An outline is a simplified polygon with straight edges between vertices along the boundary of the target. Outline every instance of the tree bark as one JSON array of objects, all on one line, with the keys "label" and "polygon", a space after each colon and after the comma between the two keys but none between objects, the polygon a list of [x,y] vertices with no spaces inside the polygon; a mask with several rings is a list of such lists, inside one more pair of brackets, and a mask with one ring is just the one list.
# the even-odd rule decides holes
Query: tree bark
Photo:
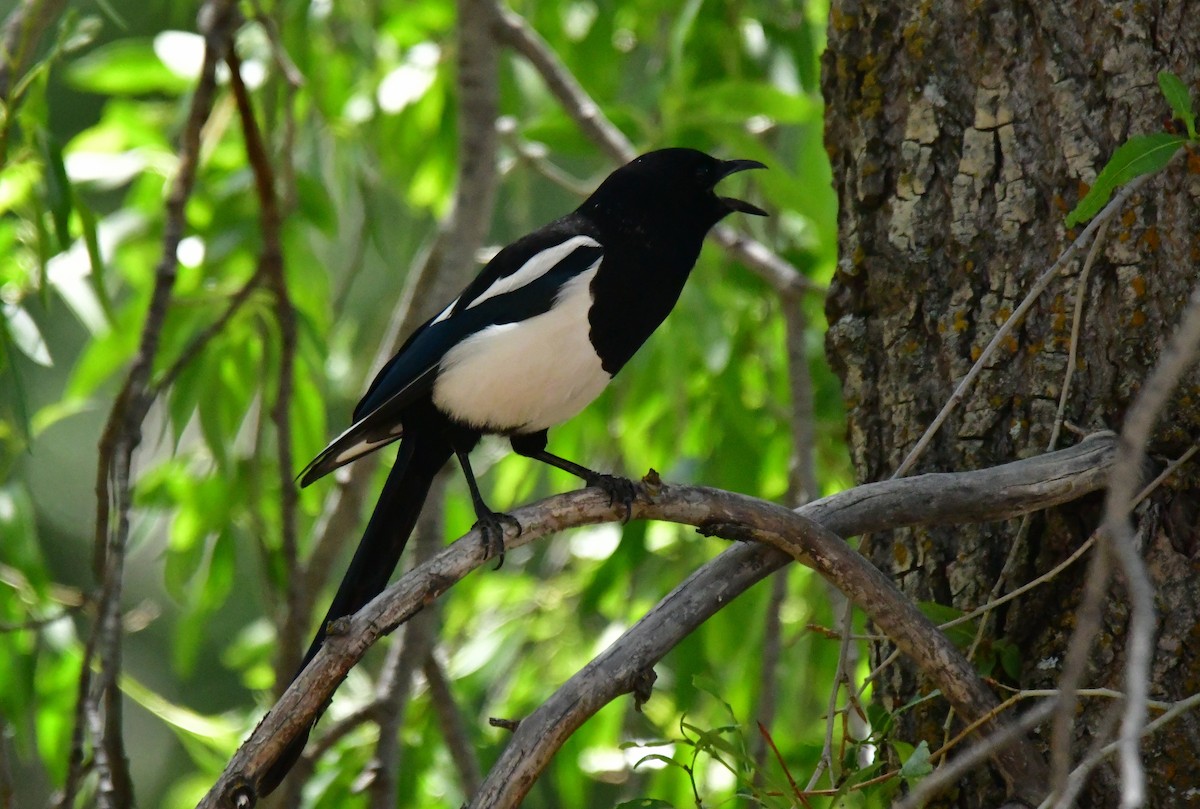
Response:
[{"label": "tree bark", "polygon": [[[824,67],[828,143],[839,201],[840,262],[827,302],[829,359],[842,380],[853,463],[862,482],[891,476],[998,328],[1073,237],[1062,221],[1118,145],[1132,135],[1160,131],[1170,113],[1155,80],[1159,70],[1171,70],[1196,92],[1200,28],[1189,0],[1107,3],[932,0],[913,5],[834,0]],[[1120,427],[1124,413],[1159,354],[1200,274],[1200,173],[1194,156],[1148,181],[1113,222],[1081,293],[1084,250],[1055,280],[987,366],[913,471],[976,469],[1044,451],[1050,443],[1067,369],[1075,301],[1083,299],[1077,361],[1065,407],[1066,421],[1088,430]],[[1016,521],[967,527],[900,530],[865,538],[863,550],[913,598],[969,610],[987,601],[1012,551],[1004,593],[1068,557],[1101,520],[1101,500],[1095,497],[1036,517],[1022,537]],[[1139,546],[1156,587],[1157,629],[1151,697],[1172,701],[1200,691],[1200,529],[1200,476],[1188,465],[1137,512]],[[996,611],[980,651],[985,660],[1009,643],[1021,652],[1016,678],[995,667],[992,676],[1021,688],[1054,688],[1075,618],[1086,566],[1081,564]],[[1189,714],[1143,744],[1151,806],[1175,806],[1200,773],[1200,719]],[[1119,581],[1112,590],[1084,685],[1121,689],[1128,601]],[[1158,459],[1177,456],[1200,436],[1200,375],[1190,372],[1161,418],[1149,450]],[[898,717],[898,737],[941,743],[947,708],[934,700]],[[978,772],[939,805],[974,807],[1000,804],[1000,781],[994,773]],[[900,663],[877,684],[876,697],[896,707],[929,688]],[[1079,759],[1101,730],[1112,701],[1085,700],[1076,719],[1073,756]],[[1119,771],[1111,760],[1095,773],[1080,805],[1117,805]],[[890,649],[879,645],[872,651],[877,663]],[[1064,431],[1058,446],[1078,440]]]}]

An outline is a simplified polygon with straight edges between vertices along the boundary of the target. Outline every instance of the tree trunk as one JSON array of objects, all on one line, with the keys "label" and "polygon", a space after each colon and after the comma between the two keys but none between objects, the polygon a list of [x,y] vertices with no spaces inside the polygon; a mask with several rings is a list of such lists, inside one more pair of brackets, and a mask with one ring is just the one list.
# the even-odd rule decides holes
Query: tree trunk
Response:
[{"label": "tree trunk", "polygon": [[[829,105],[827,138],[840,205],[841,261],[827,301],[829,357],[843,383],[853,461],[862,482],[891,476],[996,331],[1073,237],[1062,221],[1116,147],[1132,135],[1160,131],[1170,112],[1155,81],[1158,70],[1172,70],[1195,91],[1200,59],[1200,12],[1192,0],[1098,3],[1089,0],[885,3],[833,2],[823,89]],[[1200,172],[1193,156],[1149,181],[1113,222],[1084,287],[1080,284],[1086,249],[1062,271],[986,368],[912,471],[975,469],[1047,450],[1068,365],[1074,307],[1083,296],[1077,367],[1071,379],[1064,418],[1083,429],[1116,428],[1169,336],[1200,273]],[[1016,522],[963,528],[896,532],[865,538],[863,550],[913,598],[969,610],[988,601],[1012,553],[1000,592],[1008,592],[1067,558],[1099,523],[1102,501],[1095,497],[1033,519],[1023,537]],[[1200,476],[1190,464],[1137,512],[1138,540],[1157,592],[1158,615],[1151,697],[1170,701],[1200,691],[1200,528]],[[993,613],[976,661],[1000,661],[1008,648],[1020,651],[1008,674],[997,663],[991,675],[1020,688],[1055,688],[1082,589],[1087,559]],[[1200,781],[1200,718],[1187,714],[1143,743],[1151,806],[1177,806]],[[1119,582],[1112,589],[1084,685],[1122,689],[1127,596]],[[1192,445],[1200,433],[1200,376],[1191,372],[1160,419],[1150,450],[1160,463]],[[1073,757],[1079,758],[1102,732],[1111,737],[1113,700],[1086,698],[1076,719]],[[898,718],[897,737],[942,744],[947,707],[934,700]],[[947,806],[996,806],[1001,796],[998,776],[981,771],[940,800]],[[898,707],[929,687],[899,663],[885,672],[874,693],[885,705]],[[1112,758],[1094,773],[1080,806],[1115,806],[1119,792],[1118,770]],[[1065,430],[1057,446],[1078,440]],[[1048,724],[1037,735],[1048,745]],[[874,648],[876,662],[890,650]]]}]

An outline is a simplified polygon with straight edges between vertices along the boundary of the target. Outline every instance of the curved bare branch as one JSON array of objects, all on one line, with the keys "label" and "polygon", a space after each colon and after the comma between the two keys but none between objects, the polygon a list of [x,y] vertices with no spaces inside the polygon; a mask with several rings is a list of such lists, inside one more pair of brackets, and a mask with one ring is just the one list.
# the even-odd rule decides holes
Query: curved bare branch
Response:
[{"label": "curved bare branch", "polygon": [[[717,528],[726,535],[745,529],[764,539],[791,546],[794,554],[846,591],[876,622],[901,635],[920,665],[934,667],[945,680],[965,675],[948,662],[941,642],[924,620],[880,616],[889,609],[904,617],[913,609],[880,572],[836,537],[901,525],[970,522],[1007,518],[1074,499],[1103,486],[1116,447],[1112,434],[1101,434],[1066,450],[975,472],[931,474],[867,485],[814,502],[796,512],[754,498],[702,487],[641,483],[633,516]],[[575,703],[567,722],[576,726],[602,705],[633,688],[640,675],[683,638],[740,593],[790,560],[787,554],[760,544],[738,544],[701,568],[529,718],[524,720],[472,805],[515,806],[557,748],[553,735],[544,732],[534,754],[520,741],[533,735],[546,715],[560,715],[564,699]],[[345,623],[239,749],[200,807],[254,806],[256,778],[295,734],[307,724],[370,645],[424,608],[487,558],[474,530],[402,578]],[[623,517],[601,492],[589,489],[554,497],[513,512],[523,532],[506,540],[510,550],[562,529]],[[976,686],[956,681],[943,684],[970,697]]]}]

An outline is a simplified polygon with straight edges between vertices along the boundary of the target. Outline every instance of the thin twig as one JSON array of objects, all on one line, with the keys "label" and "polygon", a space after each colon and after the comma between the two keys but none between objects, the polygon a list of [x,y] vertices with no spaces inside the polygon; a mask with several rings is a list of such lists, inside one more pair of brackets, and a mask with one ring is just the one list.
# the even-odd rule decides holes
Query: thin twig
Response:
[{"label": "thin twig", "polygon": [[784,759],[765,724],[761,721],[757,723],[760,738],[764,740],[765,745],[773,753],[791,788],[792,792],[801,803],[807,808],[811,805],[805,794],[808,790],[802,791],[794,779]]},{"label": "thin twig", "polygon": [[[407,623],[403,644],[394,646],[389,651],[387,662],[376,686],[377,711],[374,718],[379,727],[379,737],[374,754],[359,782],[367,790],[369,806],[379,809],[394,807],[398,800],[399,771],[402,764],[402,749],[399,743],[400,730],[406,719],[416,676],[435,647],[440,621],[440,612],[435,605],[431,605]],[[444,473],[436,476],[428,494],[416,527],[411,552],[411,564],[415,567],[432,558],[441,549],[444,530],[443,514],[447,477]]]},{"label": "thin twig", "polygon": [[[1099,536],[1099,529],[1090,535],[1072,554],[1049,570],[1003,596],[990,601],[967,613],[939,625],[939,628],[944,630],[966,623],[1015,599],[1035,588],[1055,578],[1064,570],[1075,562],[1095,544]],[[1159,475],[1142,489],[1134,499],[1135,507],[1157,489],[1200,450],[1200,445],[1193,445],[1168,464]]]},{"label": "thin twig", "polygon": [[[1071,695],[1077,692],[1083,679],[1092,641],[1100,629],[1104,599],[1107,592],[1110,563],[1103,545],[1101,552],[1095,555],[1084,578],[1086,583],[1083,601],[1076,613],[1076,626],[1067,649],[1058,683],[1059,697],[1051,733],[1051,793],[1064,796],[1068,793],[1071,768],[1071,736],[1074,718],[1074,701]],[[1138,493],[1130,507],[1135,507],[1181,466],[1189,460],[1200,447],[1192,446]],[[1060,568],[1078,558],[1085,549],[1095,543],[1104,529],[1100,527]]]},{"label": "thin twig", "polygon": [[[992,710],[997,701],[955,647],[900,593],[884,574],[864,560],[836,536],[815,524],[793,521],[794,513],[778,508],[762,509],[759,502],[750,514],[734,504],[750,504],[739,496],[696,488],[701,500],[686,499],[703,509],[683,521],[705,527],[703,532],[752,539],[767,543],[812,567],[843,591],[914,660],[968,720]],[[618,641],[585,667],[531,715],[525,718],[471,806],[513,806],[529,790],[534,774],[546,765],[551,750],[563,742],[599,705],[596,692],[619,694],[636,687],[630,678],[659,659],[645,648],[650,632],[659,637],[678,630],[665,624],[663,614],[653,610],[635,627],[642,630],[642,640],[632,648]],[[996,753],[997,762],[1014,792],[1027,798],[1042,788],[1038,773],[1040,758],[1026,741]],[[654,518],[667,517],[661,509],[669,500],[677,504],[683,490],[673,486],[654,493]],[[695,576],[668,597],[668,603],[682,598],[681,610],[707,612],[685,594],[696,581]],[[998,732],[1006,720],[998,717],[989,722],[989,733]],[[638,499],[634,516],[649,516]],[[727,593],[716,593],[717,604],[724,603]],[[684,516],[670,508],[671,520]]]},{"label": "thin twig", "polygon": [[[815,498],[820,490],[817,478],[814,451],[816,433],[813,386],[807,352],[808,321],[802,296],[796,294],[779,296],[785,327],[785,343],[790,399],[789,424],[792,449],[788,472],[788,489],[785,502],[793,508],[799,507]],[[778,665],[781,653],[783,624],[781,614],[786,595],[789,566],[775,575],[765,621],[759,685],[757,714],[759,722],[769,731],[774,723],[779,687]],[[752,745],[756,781],[760,783],[767,756],[766,735],[756,736]],[[830,592],[839,594],[833,587]],[[834,694],[838,687],[835,681]]]},{"label": "thin twig", "polygon": [[1124,576],[1131,603],[1125,670],[1127,700],[1120,735],[1120,759],[1122,775],[1122,809],[1140,806],[1144,801],[1145,777],[1139,750],[1139,740],[1145,720],[1156,623],[1153,586],[1140,554],[1134,543],[1134,529],[1131,518],[1133,496],[1141,477],[1146,450],[1154,424],[1181,376],[1194,360],[1200,344],[1200,288],[1199,284],[1193,291],[1179,324],[1127,413],[1115,464],[1112,469],[1105,509],[1105,537]]},{"label": "thin twig", "polygon": [[177,379],[180,373],[194,362],[213,339],[224,330],[234,317],[249,300],[252,294],[262,283],[262,273],[256,270],[248,280],[232,296],[219,317],[194,336],[170,365],[153,383],[152,392],[155,397],[161,396]]},{"label": "thin twig", "polygon": [[479,789],[482,779],[481,767],[471,741],[468,725],[456,701],[447,675],[434,649],[426,658],[423,670],[430,693],[430,700],[436,713],[444,740],[466,795],[474,794]]},{"label": "thin twig", "polygon": [[623,164],[633,159],[637,153],[632,143],[603,113],[599,106],[560,60],[546,41],[519,15],[493,0],[483,4],[497,25],[497,32],[503,41],[523,56],[542,77],[550,90],[583,133],[603,150],[614,163]]},{"label": "thin twig", "polygon": [[[323,732],[308,745],[295,771],[289,776],[294,778],[303,766],[311,770],[315,766],[317,761],[345,737],[365,724],[376,721],[380,705],[378,696],[324,727]],[[399,636],[392,639],[393,647],[402,646],[405,627],[399,629]],[[306,778],[297,778],[303,782]]]},{"label": "thin twig", "polygon": [[[1102,747],[1083,761],[1071,772],[1067,791],[1064,796],[1067,802],[1059,801],[1053,805],[1069,806],[1085,783],[1088,776],[1099,762],[1122,749],[1123,741],[1119,739]],[[1139,737],[1147,736],[1157,731],[1184,714],[1200,707],[1200,692],[1174,703],[1159,717],[1140,728]],[[1052,803],[1052,796],[1041,803],[1038,809],[1047,809]]]},{"label": "thin twig", "polygon": [[1000,327],[929,426],[894,473],[894,477],[902,477],[910,471],[924,452],[945,421],[964,398],[976,379],[990,361],[1003,341],[1023,320],[1025,315],[1062,268],[1082,246],[1089,243],[1093,236],[1153,174],[1137,177],[1120,190],[1079,235],[1035,281],[1026,296]]},{"label": "thin twig", "polygon": [[[458,158],[459,174],[450,212],[440,224],[433,242],[418,256],[408,274],[402,296],[377,347],[372,369],[380,369],[401,346],[409,333],[445,305],[470,276],[475,266],[474,254],[485,237],[492,218],[498,175],[496,169],[497,137],[495,123],[500,105],[495,34],[479,22],[489,18],[478,6],[483,0],[460,0],[459,19],[474,21],[470,26],[460,27],[460,36],[467,37],[458,46]],[[337,476],[339,485],[326,501],[304,576],[309,592],[316,592],[324,583],[331,567],[330,563],[352,532],[344,528],[356,520],[371,478],[379,462],[379,452],[356,462],[345,475]]]},{"label": "thin twig", "polygon": [[[800,512],[845,535],[905,525],[971,522],[1007,518],[1074,499],[1103,485],[1113,450],[1113,437],[1100,433],[1068,449],[982,471],[931,474],[866,485],[806,505]],[[449,589],[460,578],[486,560],[475,531],[408,574],[350,619],[347,632],[330,641],[243,745],[201,806],[213,807],[240,785],[251,783],[326,702],[336,684],[373,641]],[[578,692],[569,698],[580,720],[621,693],[635,677],[741,592],[788,562],[789,556],[755,545],[737,545],[703,566],[593,663],[617,666],[601,680],[587,680],[598,689],[585,699]],[[521,535],[507,538],[511,550],[547,533],[625,516],[602,492],[587,490],[559,496],[513,512],[522,527]],[[634,505],[634,517],[708,523],[717,520],[754,524],[748,515],[726,510],[749,499],[701,488],[650,486]],[[525,759],[525,748],[505,751],[506,769],[493,770],[488,780],[509,781],[507,766],[520,761],[523,774],[511,787],[526,790],[569,727],[551,733],[537,732],[537,759]],[[821,558],[822,571],[835,578],[852,569],[878,577],[879,572],[839,542],[831,546],[836,557]],[[878,605],[867,610],[877,620]],[[783,519],[773,505],[769,513]],[[528,716],[517,731],[530,724]]]},{"label": "thin twig", "polygon": [[[1135,191],[1150,178],[1152,174],[1140,176],[1122,188],[1084,230],[1034,283],[1026,296],[1001,326],[941,410],[896,471],[895,476],[901,476],[911,470],[949,415],[956,408],[1004,339],[1019,324],[1059,271],[1081,246],[1094,237],[1092,248],[1086,262],[1088,269],[1098,254],[1101,231]],[[1153,592],[1139,558],[1120,549],[1124,556],[1122,566],[1129,577],[1134,604],[1129,633],[1138,627],[1144,637],[1143,641],[1131,645],[1130,659],[1136,659],[1146,680],[1143,687],[1148,691],[1149,639],[1153,626]],[[1054,780],[1058,785],[1062,771],[1062,755],[1069,755],[1069,740],[1064,736],[1069,730],[1069,695],[1077,686],[1086,657],[1086,647],[1074,638],[1067,658],[1073,665],[1063,699],[1055,721]],[[1143,778],[1139,760],[1127,754],[1122,757],[1126,775],[1123,797],[1123,807],[1140,806]],[[1103,569],[1105,553],[1094,556],[1090,572],[1105,573],[1103,585],[1107,586],[1107,571]],[[1100,595],[1091,587],[1088,601],[1098,614],[1100,607]],[[1081,625],[1094,626],[1098,632],[1099,614],[1092,616],[1081,616]],[[1137,708],[1129,708],[1126,725],[1136,718]],[[1129,705],[1136,703],[1140,692],[1135,689]],[[1127,491],[1131,497],[1136,483],[1130,483]],[[1058,419],[1051,440],[1057,440]],[[1079,306],[1072,332],[1078,327]],[[1059,401],[1065,402],[1067,383]],[[1089,644],[1092,636],[1086,635]]]},{"label": "thin twig", "polygon": [[[1027,514],[1022,517],[1016,533],[1012,540],[1004,563],[989,593],[986,604],[998,600],[1003,587],[1016,565],[1024,546],[1032,522],[1033,514]],[[966,654],[967,659],[973,661],[978,648],[990,629],[991,609],[982,614]],[[947,715],[943,722],[943,743],[949,740],[953,725],[955,714],[953,707],[947,709]]]},{"label": "thin twig", "polygon": [[0,108],[6,113],[0,121],[0,168],[7,164],[9,136],[16,118],[15,113],[20,101],[18,92],[23,74],[33,60],[39,42],[46,32],[67,8],[67,0],[24,0],[6,18],[0,34]]},{"label": "thin twig", "polygon": [[548,151],[544,145],[525,140],[518,131],[515,120],[505,117],[500,120],[497,125],[501,136],[518,158],[509,165],[514,166],[524,163],[551,182],[578,197],[586,197],[596,188],[594,183],[576,178],[560,167],[548,158]]},{"label": "thin twig", "polygon": [[[1061,572],[1081,558],[1098,541],[1098,532],[1094,532],[1073,553],[1053,568],[1009,593],[939,625],[939,629],[944,630],[969,622],[1017,598],[1035,588],[1057,577]],[[1184,463],[1191,458],[1200,447],[1193,447],[1186,451],[1138,494],[1135,502],[1140,502],[1167,479]],[[900,657],[898,651],[893,651],[866,676],[855,697],[861,700],[871,683],[875,681],[881,673]],[[876,640],[876,636],[866,636],[865,639]]]},{"label": "thin twig", "polygon": [[[121,631],[120,610],[126,545],[130,526],[132,455],[142,439],[142,425],[154,399],[150,378],[176,277],[176,252],[185,228],[185,208],[193,186],[200,153],[201,130],[211,111],[216,87],[216,66],[229,46],[237,18],[231,0],[210,0],[199,14],[206,42],[201,73],[181,136],[178,168],[167,199],[162,252],[154,271],[154,283],[136,354],[100,438],[96,483],[97,510],[93,571],[101,583],[97,625],[85,646],[67,774],[59,806],[73,807],[84,771],[84,749],[87,730],[94,739],[93,763],[100,772],[97,800],[100,807],[126,807],[134,801],[122,735],[121,695],[117,684],[121,665]],[[93,681],[93,658],[99,655],[99,664]]]},{"label": "thin twig", "polygon": [[[1126,700],[1126,694],[1116,689],[1100,687],[1077,689],[1076,696],[1081,697],[1103,698],[1115,700]],[[1014,692],[1022,699],[1046,697],[1059,697],[1061,693],[1059,689],[1019,689]],[[1175,703],[1152,699],[1147,701],[1148,708],[1160,711],[1165,711],[1171,708]]]},{"label": "thin twig", "polygon": [[757,274],[779,294],[787,296],[802,292],[823,295],[827,292],[825,287],[807,278],[790,263],[762,243],[736,230],[729,225],[722,223],[713,228],[709,235],[711,239],[726,250],[732,257]]},{"label": "thin twig", "polygon": [[1028,731],[1048,718],[1054,707],[1054,700],[1047,700],[1032,709],[998,733],[982,741],[963,754],[948,762],[918,783],[914,789],[903,800],[896,804],[894,809],[917,809],[940,790],[953,784],[962,776],[994,754],[997,746],[1018,743]]},{"label": "thin twig", "polygon": [[[765,734],[775,720],[778,704],[778,668],[782,650],[782,608],[787,595],[786,567],[772,578],[770,595],[765,612],[757,694],[757,703],[754,714]],[[761,734],[751,742],[755,784],[762,786],[767,756],[767,737]]]},{"label": "thin twig", "polygon": [[65,619],[69,619],[72,615],[80,610],[80,606],[64,608],[52,615],[36,618],[31,618],[24,621],[14,622],[0,622],[0,633],[10,633],[40,630],[49,625]]},{"label": "thin twig", "polygon": [[[939,625],[943,631],[971,621],[1023,595],[1033,589],[1054,579],[1064,570],[1076,562],[1095,545],[1099,537],[1099,529],[1090,535],[1072,554],[1049,570],[1014,590],[973,610]],[[1139,492],[1134,502],[1135,506],[1160,486],[1179,468],[1200,450],[1200,446],[1193,446],[1167,465],[1159,475]],[[857,699],[862,699],[866,690],[886,668],[900,658],[899,651],[894,651],[864,678],[863,683],[857,692]],[[873,641],[885,640],[885,636],[873,635],[860,635],[854,639]]]},{"label": "thin twig", "polygon": [[1087,298],[1088,282],[1091,271],[1105,244],[1110,218],[1098,229],[1082,268],[1076,287],[1076,299],[1073,313],[1067,364],[1054,422],[1046,450],[1051,451],[1057,447],[1057,441],[1064,421],[1066,407],[1076,365],[1083,310]]},{"label": "thin twig", "polygon": [[1092,768],[1102,760],[1101,749],[1115,737],[1122,713],[1120,703],[1114,703],[1110,708],[1101,712],[1100,720],[1092,733],[1092,738],[1081,760],[1081,764],[1068,777],[1065,788],[1060,793],[1053,793],[1045,799],[1044,803],[1053,800],[1053,809],[1071,809],[1075,804],[1078,794],[1084,783],[1084,779],[1076,777],[1081,772],[1090,773]]},{"label": "thin twig", "polygon": [[[1090,247],[1077,284],[1076,303],[1073,316],[1067,363],[1052,431],[1045,451],[1053,451],[1057,445],[1075,369],[1083,308],[1086,299],[1087,283],[1092,268],[1104,245],[1110,218],[1098,229]],[[1024,515],[1012,543],[1007,558],[988,597],[987,604],[996,606],[1000,601],[1000,592],[1015,566],[1019,553],[1023,548],[1031,525],[1032,515]],[[988,616],[995,607],[991,606],[986,611],[974,610],[972,615],[984,615],[980,621],[967,656],[972,659],[989,626]],[[1093,541],[1089,538],[1082,548],[1071,556],[1069,561],[1073,561],[1085,547],[1090,547]],[[944,726],[949,731],[951,711]],[[1059,565],[1055,570],[1060,570],[1066,565]],[[1017,588],[1022,591],[1028,588]]]},{"label": "thin twig", "polygon": [[270,413],[276,432],[277,471],[280,491],[281,552],[285,568],[285,617],[276,660],[276,678],[279,683],[298,665],[299,640],[307,624],[307,614],[301,605],[307,600],[300,588],[304,581],[300,567],[296,518],[298,494],[293,477],[291,414],[297,340],[296,315],[287,285],[281,239],[281,217],[275,183],[275,174],[248,93],[241,76],[241,63],[235,48],[230,48],[225,58],[230,70],[230,84],[238,109],[247,156],[253,172],[260,209],[260,228],[262,242],[257,271],[272,294],[274,316],[279,329],[279,374]]},{"label": "thin twig", "polygon": [[405,721],[409,699],[411,695],[416,655],[431,646],[434,629],[424,612],[406,625],[402,643],[394,643],[388,648],[384,663],[375,688],[374,710],[370,719],[378,725],[379,733],[374,752],[359,777],[355,780],[354,792],[366,792],[369,807],[395,807],[398,799],[397,787],[400,753],[399,732]]},{"label": "thin twig", "polygon": [[[940,789],[950,785],[990,755],[992,739],[975,745],[965,757],[956,758],[951,765],[939,768],[934,775],[935,780],[922,781],[921,791],[909,797],[906,803],[897,805],[896,809],[906,806],[918,806]],[[1030,689],[1018,691],[997,706],[994,711],[968,724],[940,748],[930,754],[929,760],[932,765],[946,758],[953,749],[972,736],[977,729],[995,716],[1007,711],[1023,701],[1034,698],[1059,697],[1058,689]],[[1025,731],[1043,722],[1054,701],[1046,701],[1016,721]],[[1174,703],[1152,700],[1149,704],[1152,709],[1173,712],[1176,716],[1200,703],[1194,697]],[[787,772],[788,779],[798,799],[805,802],[808,797],[841,795],[844,790],[838,788],[799,790]],[[858,782],[849,787],[849,791],[854,792],[888,781],[899,775],[900,770],[892,770],[864,781]],[[1078,696],[1123,700],[1125,695],[1112,689],[1096,688],[1078,690]],[[1096,750],[1098,763],[1104,745],[1099,743]],[[760,733],[765,731],[760,724]]]},{"label": "thin twig", "polygon": [[[546,42],[522,16],[504,7],[498,0],[480,0],[486,12],[491,15],[500,38],[528,61],[543,79],[551,93],[585,136],[602,149],[614,163],[623,164],[638,156],[635,146],[612,122]],[[797,291],[820,292],[823,288],[809,280],[792,265],[763,244],[736,232],[727,225],[717,225],[710,234],[711,238],[737,260],[764,279],[780,294],[791,294]]]},{"label": "thin twig", "polygon": [[284,78],[285,87],[283,104],[284,116],[279,152],[282,157],[280,164],[280,184],[282,188],[281,209],[285,212],[296,210],[298,193],[293,160],[296,133],[295,100],[298,92],[305,84],[304,75],[291,57],[283,43],[275,20],[266,11],[259,0],[253,0],[254,18],[266,34],[270,47],[271,56],[277,70]]},{"label": "thin twig", "polygon": [[838,713],[837,697],[846,678],[846,665],[849,653],[854,604],[848,599],[844,599],[844,608],[838,617],[838,621],[841,625],[841,634],[839,646],[839,653],[827,706],[824,737],[821,754],[805,790],[814,789],[825,771],[829,771],[831,779],[835,784],[839,773],[834,769],[832,749],[835,720]]},{"label": "thin twig", "polygon": [[1082,603],[1076,612],[1075,629],[1069,642],[1058,681],[1059,695],[1051,733],[1051,785],[1054,792],[1064,788],[1066,775],[1070,767],[1070,756],[1074,715],[1074,697],[1085,674],[1092,641],[1100,630],[1111,568],[1110,553],[1102,543],[1098,553],[1093,555],[1085,575],[1085,589]]}]

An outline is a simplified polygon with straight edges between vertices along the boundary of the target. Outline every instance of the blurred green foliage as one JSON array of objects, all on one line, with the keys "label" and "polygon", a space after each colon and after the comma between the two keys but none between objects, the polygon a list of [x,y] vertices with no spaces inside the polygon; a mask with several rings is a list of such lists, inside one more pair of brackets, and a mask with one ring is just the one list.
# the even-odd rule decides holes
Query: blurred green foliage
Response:
[{"label": "blurred green foliage", "polygon": [[[64,776],[88,608],[98,432],[137,345],[163,237],[165,188],[176,166],[175,144],[200,65],[202,43],[187,12],[173,3],[111,0],[70,5],[12,91],[0,122],[0,563],[0,703],[19,806],[41,805]],[[450,203],[455,172],[454,2],[281,0],[261,6],[304,82],[288,87],[264,26],[250,21],[237,36],[245,74],[285,183],[285,267],[300,326],[293,402],[294,456],[301,464],[341,429],[372,371],[372,359],[409,270]],[[270,701],[275,630],[282,594],[277,456],[266,411],[277,391],[279,329],[266,290],[258,290],[164,389],[135,460],[135,519],[126,586],[125,690],[132,768],[142,806],[193,806]],[[571,1],[515,4],[618,126],[642,149],[682,144],[769,164],[750,181],[752,198],[774,214],[766,223],[740,223],[820,284],[832,275],[837,215],[824,149],[818,78],[826,9],[820,0],[748,0],[736,3]],[[669,480],[698,482],[779,500],[786,492],[792,447],[781,302],[762,280],[709,245],[676,312],[595,406],[551,434],[552,450],[595,466],[637,474],[653,465]],[[675,526],[633,523],[572,532],[512,553],[501,571],[479,571],[444,598],[440,650],[485,768],[507,740],[485,717],[523,715],[722,546]],[[760,773],[752,761],[768,584],[727,607],[662,661],[653,697],[640,714],[624,699],[607,707],[572,738],[525,803],[531,807],[726,805],[735,793],[769,806],[791,806],[785,771],[772,753]],[[259,247],[258,204],[231,96],[223,83],[208,123],[174,293],[155,367],[161,379],[251,277]],[[575,206],[577,192],[549,181],[516,147],[533,147],[586,187],[612,170],[525,62],[506,52],[501,65],[501,109],[514,123],[502,141],[502,186],[489,242],[500,245]],[[822,582],[795,568],[783,606],[778,718],[770,733],[785,766],[803,786],[816,765],[838,644],[806,627],[833,623]],[[423,686],[402,729],[401,805],[457,805],[463,798]],[[815,384],[816,461],[825,493],[850,485],[837,384],[823,362],[820,296],[808,296],[808,364]],[[364,727],[327,753],[305,794],[311,805],[358,806],[348,794],[373,748],[373,730]],[[500,508],[578,485],[572,478],[494,452],[484,481]],[[373,653],[341,688],[330,715],[340,717],[369,697],[382,655]],[[473,521],[465,488],[456,475],[447,504],[447,539],[463,534]],[[303,550],[328,491],[325,483],[300,493]]]}]

